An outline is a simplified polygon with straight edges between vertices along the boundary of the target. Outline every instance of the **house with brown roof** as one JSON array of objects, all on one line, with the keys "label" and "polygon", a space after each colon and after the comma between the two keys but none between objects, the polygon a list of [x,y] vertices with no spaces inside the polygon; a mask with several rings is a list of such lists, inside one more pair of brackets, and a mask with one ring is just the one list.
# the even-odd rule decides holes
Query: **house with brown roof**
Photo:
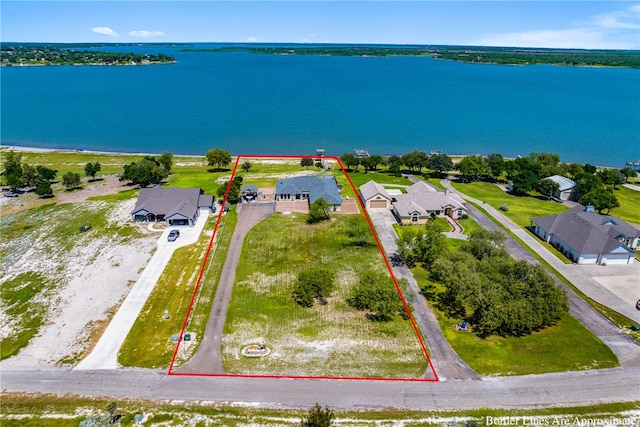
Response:
[{"label": "house with brown roof", "polygon": [[141,188],[135,208],[131,212],[132,218],[134,222],[165,222],[167,226],[184,225],[193,226],[202,210],[206,212],[214,209],[214,199],[212,195],[206,195],[202,189],[198,188],[181,189],[179,188]]},{"label": "house with brown roof", "polygon": [[578,264],[632,264],[635,256],[635,251],[640,245],[640,229],[614,216],[603,215],[596,213],[592,206],[586,207],[579,205],[560,214],[534,218],[530,219],[530,229],[543,240],[549,243],[574,262]]}]

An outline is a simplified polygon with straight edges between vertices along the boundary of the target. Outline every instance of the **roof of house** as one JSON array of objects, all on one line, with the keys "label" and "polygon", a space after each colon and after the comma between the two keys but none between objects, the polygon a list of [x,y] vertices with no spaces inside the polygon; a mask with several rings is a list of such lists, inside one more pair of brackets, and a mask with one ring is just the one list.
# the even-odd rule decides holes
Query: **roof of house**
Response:
[{"label": "roof of house", "polygon": [[258,192],[258,187],[250,184],[243,187],[242,186],[241,192],[243,192],[243,193],[247,191]]},{"label": "roof of house", "polygon": [[370,199],[376,196],[376,195],[380,195],[384,197],[389,200],[392,199],[386,189],[381,185],[372,180],[360,186],[360,192],[365,201]]},{"label": "roof of house", "polygon": [[213,196],[203,194],[203,190],[196,188],[183,189],[177,188],[141,188],[135,208],[131,212],[132,215],[143,210],[156,216],[163,215],[167,217],[178,214],[192,219],[196,214],[199,207],[211,207],[213,204]]},{"label": "roof of house", "polygon": [[573,189],[576,185],[576,183],[570,179],[559,175],[555,175],[544,179],[548,179],[558,184],[559,188],[559,191],[565,191]]},{"label": "roof of house", "polygon": [[299,194],[308,193],[309,197],[309,202],[312,203],[321,197],[333,205],[341,205],[343,201],[341,197],[334,177],[330,176],[325,176],[321,177],[315,176],[299,176],[277,180],[275,195],[286,194]]},{"label": "roof of house", "polygon": [[407,188],[407,193],[396,196],[396,200],[393,204],[397,212],[401,216],[408,216],[415,212],[425,215],[432,211],[442,211],[448,208],[457,209],[464,208],[464,201],[456,194],[446,193],[438,191],[422,181],[420,181]]},{"label": "roof of house", "polygon": [[535,218],[530,220],[547,232],[556,236],[567,245],[579,253],[590,254],[606,254],[622,246],[619,237],[634,238],[640,237],[640,229],[637,228],[617,217],[602,215],[592,211],[587,211],[584,206],[580,205],[560,214]]}]

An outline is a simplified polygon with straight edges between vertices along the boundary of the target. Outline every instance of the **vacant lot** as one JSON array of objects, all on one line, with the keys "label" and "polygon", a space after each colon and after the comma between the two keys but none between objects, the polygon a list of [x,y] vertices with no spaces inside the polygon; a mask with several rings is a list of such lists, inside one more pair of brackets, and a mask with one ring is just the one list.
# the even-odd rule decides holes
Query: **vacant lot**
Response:
[{"label": "vacant lot", "polygon": [[[421,377],[427,368],[427,362],[409,322],[398,317],[388,322],[375,322],[368,319],[364,313],[349,307],[346,301],[361,274],[368,270],[388,278],[388,286],[394,286],[376,246],[357,248],[345,234],[349,216],[336,214],[331,221],[314,225],[305,224],[306,216],[276,214],[255,227],[246,238],[237,272],[223,339],[223,359],[225,370],[230,373],[330,376],[395,377]],[[305,268],[320,265],[336,273],[336,288],[325,305],[317,304],[310,308],[300,307],[292,297],[297,274]],[[249,344],[265,343],[272,351],[268,356],[261,358],[249,358],[241,355],[241,349]]]}]

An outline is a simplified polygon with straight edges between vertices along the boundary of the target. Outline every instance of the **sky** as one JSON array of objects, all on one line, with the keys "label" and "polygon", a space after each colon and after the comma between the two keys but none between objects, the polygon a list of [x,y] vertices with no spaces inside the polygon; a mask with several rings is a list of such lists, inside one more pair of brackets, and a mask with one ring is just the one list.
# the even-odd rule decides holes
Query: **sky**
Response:
[{"label": "sky", "polygon": [[179,42],[338,43],[429,44],[599,49],[640,49],[640,2],[636,1],[419,1],[87,1],[4,1],[0,2],[0,42]]}]

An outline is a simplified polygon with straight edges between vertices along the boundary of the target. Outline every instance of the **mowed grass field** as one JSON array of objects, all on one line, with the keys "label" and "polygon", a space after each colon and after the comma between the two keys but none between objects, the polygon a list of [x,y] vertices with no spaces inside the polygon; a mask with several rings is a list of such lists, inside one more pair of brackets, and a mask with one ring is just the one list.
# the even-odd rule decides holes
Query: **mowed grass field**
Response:
[{"label": "mowed grass field", "polygon": [[[275,214],[253,228],[246,237],[237,271],[223,339],[223,361],[226,372],[233,373],[354,377],[403,377],[414,378],[422,376],[429,366],[409,321],[396,316],[391,322],[373,322],[360,312],[348,306],[346,301],[362,272],[373,271],[387,278],[389,286],[394,286],[377,247],[355,248],[345,234],[348,215],[333,215],[331,221],[313,225],[306,224],[306,214]],[[336,273],[336,287],[327,304],[304,308],[296,304],[292,296],[297,274],[305,268],[321,265]],[[251,358],[241,355],[241,350],[247,345],[265,343],[272,351],[267,357]]]}]

